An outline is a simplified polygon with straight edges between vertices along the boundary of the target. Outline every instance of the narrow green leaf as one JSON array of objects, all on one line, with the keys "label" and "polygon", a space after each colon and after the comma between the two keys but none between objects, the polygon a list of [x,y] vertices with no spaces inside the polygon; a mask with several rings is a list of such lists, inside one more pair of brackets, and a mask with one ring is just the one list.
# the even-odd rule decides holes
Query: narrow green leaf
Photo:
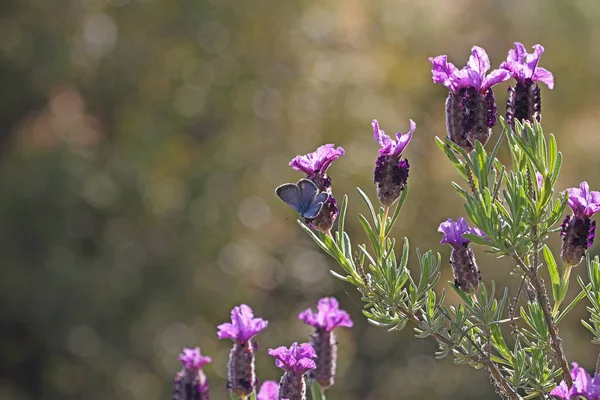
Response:
[{"label": "narrow green leaf", "polygon": [[379,231],[379,227],[377,225],[377,219],[376,215],[375,210],[369,198],[361,189],[357,187],[356,189],[369,209],[371,216],[372,220],[375,224],[375,229]]},{"label": "narrow green leaf", "polygon": [[454,283],[449,281],[448,282],[454,291],[462,298],[465,303],[469,308],[473,306],[473,301],[470,296],[460,289],[456,287]]},{"label": "narrow green leaf", "polygon": [[321,387],[317,381],[315,380],[311,380],[311,394],[312,400],[326,400],[325,396]]},{"label": "narrow green leaf", "polygon": [[544,245],[543,250],[543,254],[549,273],[551,281],[552,287],[552,291],[555,303],[561,303],[560,283],[561,284],[557,266],[553,255],[547,245]]},{"label": "narrow green leaf", "polygon": [[[558,324],[585,296],[585,290],[582,290],[573,300],[555,319],[555,324]],[[587,288],[589,291],[590,284],[588,284]]]},{"label": "narrow green leaf", "polygon": [[378,237],[365,217],[361,214],[358,215],[359,221],[364,230],[372,245],[376,255],[379,255],[381,250],[379,245],[379,241]]},{"label": "narrow green leaf", "polygon": [[342,202],[339,208],[339,214],[337,219],[338,223],[337,235],[341,235],[338,240],[339,240],[338,244],[345,254],[345,245],[344,241],[343,234],[345,227],[345,219],[347,210],[348,202],[348,196],[344,195]]},{"label": "narrow green leaf", "polygon": [[342,275],[333,270],[331,270],[329,271],[331,275],[340,280],[345,282],[349,282],[349,281],[348,277]]},{"label": "narrow green leaf", "polygon": [[401,209],[408,195],[408,186],[407,184],[404,188],[400,197],[396,204],[396,207],[392,216],[390,223],[386,225],[386,229],[385,233],[386,237],[391,231],[399,216],[400,212]]}]

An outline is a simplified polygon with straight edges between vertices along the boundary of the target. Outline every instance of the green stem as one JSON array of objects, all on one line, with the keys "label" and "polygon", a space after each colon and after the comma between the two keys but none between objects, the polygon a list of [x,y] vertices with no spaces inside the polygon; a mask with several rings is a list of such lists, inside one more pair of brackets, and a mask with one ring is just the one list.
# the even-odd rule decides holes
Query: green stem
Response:
[{"label": "green stem", "polygon": [[312,400],[326,400],[326,398],[324,392],[319,384],[316,380],[311,380],[311,385],[310,383],[311,389],[311,394]]},{"label": "green stem", "polygon": [[379,264],[381,265],[383,260],[383,256],[385,252],[385,242],[386,236],[385,234],[389,209],[388,205],[383,207],[384,213],[383,211],[383,216],[380,223],[379,238],[379,245],[380,249],[378,257]]}]

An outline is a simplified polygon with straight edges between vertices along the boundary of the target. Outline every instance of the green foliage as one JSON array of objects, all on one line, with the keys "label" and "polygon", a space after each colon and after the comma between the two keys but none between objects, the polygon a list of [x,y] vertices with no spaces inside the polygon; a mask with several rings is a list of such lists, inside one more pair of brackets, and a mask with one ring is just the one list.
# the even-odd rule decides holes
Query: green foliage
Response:
[{"label": "green foliage", "polygon": [[[417,338],[434,337],[438,343],[437,359],[453,355],[455,363],[486,369],[502,396],[511,399],[545,397],[554,386],[558,377],[570,379],[568,368],[556,326],[586,295],[590,300],[590,322],[581,321],[594,335],[594,343],[600,343],[600,275],[597,258],[587,261],[590,284],[586,286],[578,277],[582,290],[562,311],[561,307],[567,296],[571,267],[559,268],[551,250],[544,242],[556,227],[566,207],[566,196],[553,190],[563,161],[552,134],[547,140],[539,123],[517,123],[514,131],[508,129],[502,120],[504,130],[489,154],[478,141],[470,154],[447,139],[435,139],[438,145],[465,181],[463,185],[453,182],[453,186],[464,202],[464,207],[472,223],[486,233],[486,238],[466,233],[464,237],[494,253],[514,261],[513,269],[521,279],[521,285],[513,299],[507,287],[497,299],[495,283],[491,282],[491,289],[484,283],[471,295],[450,284],[461,303],[448,305],[444,288],[437,294],[435,286],[439,283],[441,260],[439,253],[416,251],[420,274],[418,280],[414,280],[408,267],[409,251],[408,237],[403,239],[400,255],[396,255],[395,240],[389,235],[409,191],[405,189],[390,219],[387,208],[376,209],[364,191],[357,189],[368,212],[357,216],[369,244],[358,244],[358,253],[352,254],[349,235],[344,231],[348,199],[343,199],[335,241],[325,235],[312,233],[308,227],[302,226],[326,253],[332,256],[344,270],[345,276],[332,272],[335,276],[358,287],[364,303],[363,313],[370,324],[393,331],[402,330],[409,322],[413,324]],[[553,303],[551,307],[538,271],[542,262],[549,272]],[[508,170],[497,157],[502,142],[508,145],[513,168]],[[519,301],[523,288],[527,289],[529,300],[519,308],[519,317],[510,311]],[[512,340],[505,339],[503,325],[512,330]]]}]

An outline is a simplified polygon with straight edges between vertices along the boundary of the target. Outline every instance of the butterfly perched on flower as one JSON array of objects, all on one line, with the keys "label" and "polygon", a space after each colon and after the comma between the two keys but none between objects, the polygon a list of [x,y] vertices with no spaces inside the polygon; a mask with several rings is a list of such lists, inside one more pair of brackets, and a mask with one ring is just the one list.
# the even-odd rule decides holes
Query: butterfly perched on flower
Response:
[{"label": "butterfly perched on flower", "polygon": [[276,188],[276,194],[288,205],[297,212],[304,218],[309,219],[315,218],[320,212],[324,204],[328,199],[330,195],[326,192],[320,192],[316,185],[308,179],[302,179],[295,184],[291,183],[283,184]]}]

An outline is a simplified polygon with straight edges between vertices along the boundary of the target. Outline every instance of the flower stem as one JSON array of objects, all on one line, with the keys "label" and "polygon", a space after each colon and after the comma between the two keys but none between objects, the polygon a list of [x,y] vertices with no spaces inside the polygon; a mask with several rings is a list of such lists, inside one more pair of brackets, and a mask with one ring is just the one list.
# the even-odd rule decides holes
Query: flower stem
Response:
[{"label": "flower stem", "polygon": [[385,244],[386,234],[385,236],[388,214],[389,210],[389,206],[384,206],[383,209],[383,216],[381,220],[380,226],[379,239],[380,249],[379,260],[381,265],[382,258],[385,251],[384,246],[385,248]]}]

